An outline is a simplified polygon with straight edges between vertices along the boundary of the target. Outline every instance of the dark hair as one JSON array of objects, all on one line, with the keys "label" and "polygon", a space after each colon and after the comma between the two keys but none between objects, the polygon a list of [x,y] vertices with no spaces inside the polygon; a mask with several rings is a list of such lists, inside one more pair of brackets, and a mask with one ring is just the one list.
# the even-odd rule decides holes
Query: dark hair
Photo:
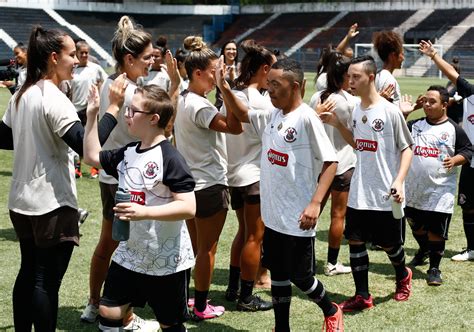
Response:
[{"label": "dark hair", "polygon": [[350,59],[338,52],[332,52],[329,58],[327,66],[327,87],[321,95],[321,102],[324,102],[332,93],[336,93],[342,88],[347,71],[350,63]]},{"label": "dark hair", "polygon": [[162,89],[156,85],[152,84],[147,86],[139,87],[135,90],[135,93],[141,93],[144,99],[143,103],[143,107],[146,112],[149,112],[154,114],[158,114],[160,118],[158,122],[158,128],[165,129],[165,128],[173,115],[175,110],[172,102],[167,92]]},{"label": "dark hair", "polygon": [[461,74],[461,68],[459,62],[459,58],[457,57],[453,57],[452,62],[451,60],[451,64],[455,70],[458,74]]},{"label": "dark hair", "polygon": [[181,48],[178,48],[175,53],[174,57],[175,57],[178,63],[184,63],[189,53],[185,50]]},{"label": "dark hair", "polygon": [[90,49],[90,47],[88,43],[84,40],[77,40],[79,41],[75,42],[76,49],[79,49],[81,47],[86,47]]},{"label": "dark hair", "polygon": [[119,67],[124,65],[124,55],[130,54],[135,58],[139,56],[152,41],[151,35],[140,28],[135,26],[132,20],[127,16],[122,16],[118,23],[112,42],[112,49],[114,57]]},{"label": "dark hair", "polygon": [[366,73],[369,75],[371,74],[376,75],[377,71],[377,69],[375,61],[373,57],[369,55],[363,55],[352,59],[350,62],[350,65],[361,63],[363,63],[363,67]]},{"label": "dark hair", "polygon": [[317,65],[316,72],[317,76],[318,76],[326,71],[330,55],[334,52],[333,48],[331,44],[328,45],[328,46],[322,49]]},{"label": "dark hair", "polygon": [[292,59],[289,58],[283,59],[279,60],[272,65],[273,70],[274,69],[282,69],[284,73],[285,74],[289,74],[293,80],[294,81],[298,82],[301,87],[304,79],[304,73],[302,67],[300,63]]},{"label": "dark hair", "polygon": [[19,42],[13,49],[17,48],[21,49],[21,51],[26,53],[28,49],[27,45],[23,44],[25,43]]},{"label": "dark hair", "polygon": [[401,36],[397,33],[393,31],[381,31],[373,33],[373,43],[376,50],[380,58],[383,62],[387,61],[390,54],[394,53],[398,54],[403,52],[403,41]]},{"label": "dark hair", "polygon": [[40,26],[34,26],[29,39],[27,57],[27,72],[25,81],[18,92],[15,101],[17,107],[20,99],[26,90],[37,82],[48,73],[48,69],[49,57],[52,52],[60,53],[64,46],[64,39],[69,36],[63,31],[54,29],[48,30],[44,29]]},{"label": "dark hair", "polygon": [[225,49],[227,45],[232,43],[236,45],[236,52],[235,63],[239,62],[238,61],[238,51],[237,42],[234,40],[230,40],[226,42],[225,42],[222,47],[220,53],[221,56],[224,55],[224,63],[226,59],[225,56]]},{"label": "dark hair", "polygon": [[241,62],[240,75],[236,78],[235,83],[236,87],[240,88],[247,87],[251,80],[255,75],[262,65],[266,65],[270,66],[273,62],[274,56],[272,52],[256,43],[254,40],[250,39],[251,40],[246,40],[241,43],[240,46],[245,53],[245,55]]},{"label": "dark hair", "polygon": [[449,94],[446,88],[442,86],[438,85],[432,85],[426,90],[429,91],[438,91],[440,96],[440,99],[442,103],[448,103],[449,101]]},{"label": "dark hair", "polygon": [[160,50],[162,56],[164,56],[166,52],[168,49],[167,44],[167,40],[166,36],[159,36],[156,41],[155,44],[155,48],[159,50]]},{"label": "dark hair", "polygon": [[206,70],[212,60],[218,59],[218,57],[212,49],[208,48],[202,39],[202,37],[196,36],[189,36],[184,39],[183,44],[186,50],[190,51],[186,59],[185,64],[186,72],[188,77],[191,82],[192,80],[192,75],[193,71],[197,69],[202,70]]}]

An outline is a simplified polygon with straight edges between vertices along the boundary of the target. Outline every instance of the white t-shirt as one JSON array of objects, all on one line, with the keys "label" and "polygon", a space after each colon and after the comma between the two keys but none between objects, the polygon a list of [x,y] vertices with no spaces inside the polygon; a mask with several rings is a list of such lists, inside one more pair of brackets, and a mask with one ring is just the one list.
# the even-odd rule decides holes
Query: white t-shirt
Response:
[{"label": "white t-shirt", "polygon": [[412,145],[413,141],[403,116],[398,107],[381,97],[379,102],[367,109],[362,109],[361,104],[357,103],[352,115],[352,126],[353,136],[356,146],[357,163],[352,177],[349,197],[348,206],[355,209],[366,210],[391,211],[390,190],[393,181],[398,173],[402,151]]},{"label": "white t-shirt", "polygon": [[23,67],[18,68],[18,74],[16,90],[18,91],[24,83],[26,79],[27,72],[27,68],[25,66],[21,66]]},{"label": "white t-shirt", "polygon": [[168,73],[164,70],[162,69],[158,71],[150,71],[148,76],[144,79],[145,83],[145,85],[156,85],[167,92],[169,91],[170,83],[170,79]]},{"label": "white t-shirt", "polygon": [[[193,191],[194,183],[190,172],[183,158],[169,142],[165,140],[151,148],[140,150],[140,143],[132,143],[127,146],[117,150],[101,152],[100,158],[102,166],[111,174],[119,178],[119,187],[130,191],[132,202],[147,206],[160,206],[174,201],[172,193],[185,193]],[[144,274],[162,276],[185,270],[194,266],[194,255],[190,237],[184,220],[178,221],[140,220],[142,221],[130,221],[130,236],[128,241],[121,241],[112,258],[114,262],[132,271]]]},{"label": "white t-shirt", "polygon": [[447,157],[452,157],[459,154],[463,155],[469,160],[472,154],[470,141],[463,129],[450,119],[440,124],[432,124],[425,118],[408,122],[414,142],[413,150],[414,154],[408,175],[406,179],[406,205],[420,210],[447,213],[453,213],[454,207],[456,189],[457,173],[455,169],[448,172],[442,165],[443,160]]},{"label": "white t-shirt", "polygon": [[317,188],[317,182],[324,162],[337,161],[336,154],[324,130],[322,123],[313,110],[307,105],[303,103],[296,109],[286,115],[279,109],[275,109],[271,112],[251,109],[248,114],[251,123],[260,135],[262,142],[260,191],[262,216],[265,226],[284,234],[302,237],[310,237],[315,236],[315,230],[303,230],[299,228],[299,217],[310,202]]},{"label": "white t-shirt", "polygon": [[317,78],[315,88],[316,86],[316,91],[322,91],[327,89],[327,73],[325,72],[321,73]]},{"label": "white t-shirt", "polygon": [[[324,128],[336,152],[338,160],[338,165],[336,175],[340,175],[352,168],[355,167],[356,161],[356,156],[352,146],[348,144],[337,129],[330,125],[324,123]],[[336,103],[336,107],[334,111],[340,121],[349,129],[351,128],[352,112],[355,106],[354,97],[342,90],[340,92],[331,94],[328,98],[334,100]],[[314,110],[316,106],[320,101],[320,96],[325,91],[319,91],[312,96],[309,106]]]},{"label": "white t-shirt", "polygon": [[381,92],[382,90],[386,88],[390,85],[394,85],[394,90],[392,96],[393,100],[393,104],[395,104],[398,108],[400,105],[401,91],[398,83],[394,76],[388,70],[384,69],[380,70],[382,71],[377,72],[377,74],[375,80],[375,84],[377,92]]},{"label": "white t-shirt", "polygon": [[[125,117],[125,110],[126,106],[130,106],[137,86],[133,81],[127,79],[128,85],[125,92],[125,97],[123,105],[119,112],[117,120],[117,124],[110,134],[107,140],[103,146],[103,150],[110,150],[117,149],[126,145],[131,142],[138,140],[128,133],[128,128]],[[100,108],[99,117],[102,118],[106,112],[110,104],[109,97],[109,91],[110,87],[117,75],[117,73],[108,77],[103,86],[100,95]],[[116,178],[109,176],[102,168],[99,173],[99,178],[100,182],[108,184],[117,184]]]},{"label": "white t-shirt", "polygon": [[[261,138],[250,123],[242,123],[244,132],[239,135],[226,134],[226,140],[228,161],[227,172],[228,182],[230,187],[243,187],[260,181],[260,163],[262,147],[261,144]],[[242,91],[234,90],[235,95],[249,110],[253,109],[270,112],[274,108],[268,96],[263,96],[256,88],[248,88]],[[223,114],[227,113],[224,105],[222,109]]]},{"label": "white t-shirt", "polygon": [[73,78],[70,82],[72,101],[78,112],[87,108],[87,98],[89,94],[90,89],[92,85],[104,82],[107,78],[107,75],[103,69],[97,64],[90,62],[88,62],[86,66],[82,67],[75,67],[73,71]]},{"label": "white t-shirt", "polygon": [[79,121],[75,108],[66,96],[50,80],[41,80],[34,85],[28,88],[19,100],[18,107],[15,105],[16,93],[10,100],[2,122],[12,129],[14,146],[14,164],[8,206],[10,210],[26,215],[43,215],[63,206],[67,206],[77,209],[77,203],[76,184],[73,165],[69,160],[68,147],[61,137],[71,128],[74,123]]},{"label": "white t-shirt", "polygon": [[218,184],[227,185],[227,158],[225,138],[225,134],[210,129],[209,126],[213,119],[218,114],[218,110],[207,99],[189,91],[185,96],[179,95],[177,112],[175,122],[175,131],[176,145],[178,150],[184,157],[190,168],[196,183],[196,191]]}]

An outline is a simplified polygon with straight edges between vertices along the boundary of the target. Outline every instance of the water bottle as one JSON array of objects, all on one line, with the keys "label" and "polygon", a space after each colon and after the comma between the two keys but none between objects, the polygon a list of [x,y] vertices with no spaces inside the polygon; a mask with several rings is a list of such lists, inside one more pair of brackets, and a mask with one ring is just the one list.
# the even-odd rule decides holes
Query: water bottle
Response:
[{"label": "water bottle", "polygon": [[[129,221],[120,220],[116,215],[114,217],[112,228],[112,236],[113,240],[118,241],[126,241],[129,239],[130,229],[130,225]],[[131,197],[130,192],[127,190],[122,188],[118,188],[115,195],[115,204],[126,202],[131,202]]]},{"label": "water bottle", "polygon": [[395,188],[391,188],[392,202],[392,213],[394,218],[396,219],[400,219],[404,217],[404,211],[402,207],[402,204],[395,201],[395,198],[393,197],[397,192]]}]

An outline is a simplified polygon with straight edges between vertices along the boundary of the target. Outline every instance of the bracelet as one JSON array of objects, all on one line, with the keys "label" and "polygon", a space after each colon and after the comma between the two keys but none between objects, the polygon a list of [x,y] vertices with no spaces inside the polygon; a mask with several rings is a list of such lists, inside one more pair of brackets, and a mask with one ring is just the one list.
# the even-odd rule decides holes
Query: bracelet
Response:
[{"label": "bracelet", "polygon": [[429,57],[433,60],[434,57],[438,54],[436,50],[435,52]]}]

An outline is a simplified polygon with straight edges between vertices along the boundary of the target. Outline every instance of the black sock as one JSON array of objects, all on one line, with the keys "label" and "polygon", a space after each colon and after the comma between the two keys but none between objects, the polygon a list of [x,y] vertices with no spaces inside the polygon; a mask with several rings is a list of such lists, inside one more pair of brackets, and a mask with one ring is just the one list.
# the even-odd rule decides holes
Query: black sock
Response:
[{"label": "black sock", "polygon": [[326,292],[323,284],[317,279],[313,277],[311,277],[301,281],[293,281],[297,287],[301,290],[312,300],[321,308],[325,317],[331,316],[335,314],[337,310],[332,303],[329,298]]},{"label": "black sock", "polygon": [[368,275],[369,259],[367,250],[365,244],[357,245],[353,245],[349,244],[350,254],[350,263],[352,271],[353,278],[355,283],[356,290],[356,294],[364,297],[365,299],[369,299],[368,279]]},{"label": "black sock", "polygon": [[403,246],[399,245],[386,252],[395,270],[396,276],[396,280],[401,280],[405,278],[408,274],[408,272],[405,265],[405,254]]},{"label": "black sock", "polygon": [[272,283],[271,290],[273,306],[275,321],[275,332],[290,332],[289,317],[291,300],[292,292],[291,283],[289,280],[283,281],[276,281],[272,279]]},{"label": "black sock", "polygon": [[463,212],[463,222],[464,230],[467,241],[467,249],[474,250],[474,214],[470,213],[467,213]]},{"label": "black sock", "polygon": [[187,331],[185,327],[182,323],[181,323],[174,325],[167,328],[161,328],[161,331],[164,332],[183,332]]},{"label": "black sock", "polygon": [[421,252],[425,253],[428,252],[428,235],[427,233],[421,234],[417,234],[414,232],[412,233],[419,246]]},{"label": "black sock", "polygon": [[434,268],[440,269],[439,268],[439,266],[442,258],[444,254],[445,245],[445,241],[430,241],[428,242],[429,246],[429,255],[430,265],[429,269]]},{"label": "black sock", "polygon": [[240,279],[241,290],[240,291],[240,295],[239,299],[245,303],[247,303],[250,301],[250,297],[251,297],[254,284],[254,281],[252,280],[246,280]]},{"label": "black sock", "polygon": [[240,271],[240,267],[230,265],[229,268],[229,275],[228,288],[230,289],[237,290],[239,289]]},{"label": "black sock", "polygon": [[327,262],[333,264],[331,265],[336,265],[340,248],[333,248],[328,246],[327,261]]},{"label": "black sock", "polygon": [[209,291],[210,290],[202,291],[195,290],[195,307],[197,311],[202,312],[204,311],[207,305],[207,298]]}]

